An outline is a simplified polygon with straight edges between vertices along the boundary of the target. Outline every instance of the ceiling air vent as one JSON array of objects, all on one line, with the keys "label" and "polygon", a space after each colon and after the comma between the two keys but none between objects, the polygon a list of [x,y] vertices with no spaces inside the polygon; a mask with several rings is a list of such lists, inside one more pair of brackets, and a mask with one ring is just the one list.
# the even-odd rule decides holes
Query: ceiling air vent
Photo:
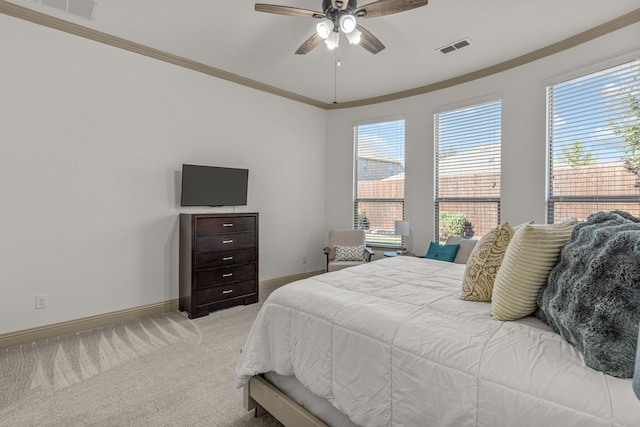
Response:
[{"label": "ceiling air vent", "polygon": [[93,19],[96,6],[97,6],[97,0],[38,0],[41,4],[55,8],[73,15],[79,16],[88,19]]},{"label": "ceiling air vent", "polygon": [[472,44],[471,40],[469,38],[465,38],[465,39],[460,40],[451,44],[441,47],[437,49],[435,49],[443,54],[447,54],[456,51]]}]

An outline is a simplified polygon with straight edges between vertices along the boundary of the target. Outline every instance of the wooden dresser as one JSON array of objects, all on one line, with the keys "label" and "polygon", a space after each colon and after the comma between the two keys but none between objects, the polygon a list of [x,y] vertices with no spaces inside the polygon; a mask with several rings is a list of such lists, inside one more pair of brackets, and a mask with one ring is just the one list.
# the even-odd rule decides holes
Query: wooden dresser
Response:
[{"label": "wooden dresser", "polygon": [[258,213],[240,213],[236,214],[180,214],[179,283],[180,311],[187,311],[189,318],[197,318],[208,314],[210,310],[215,310],[241,304],[250,304],[258,301]]}]

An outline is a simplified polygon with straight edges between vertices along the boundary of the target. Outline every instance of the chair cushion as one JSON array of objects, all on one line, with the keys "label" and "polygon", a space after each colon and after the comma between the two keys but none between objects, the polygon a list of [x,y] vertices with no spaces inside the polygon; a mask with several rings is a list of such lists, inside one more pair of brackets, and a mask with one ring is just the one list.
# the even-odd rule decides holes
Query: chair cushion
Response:
[{"label": "chair cushion", "polygon": [[335,256],[334,261],[364,261],[364,245],[359,245],[357,246],[335,246]]},{"label": "chair cushion", "polygon": [[327,269],[328,272],[337,271],[345,268],[352,267],[364,264],[366,262],[364,261],[335,261],[329,263]]},{"label": "chair cushion", "polygon": [[427,253],[424,258],[439,260],[441,261],[452,262],[455,258],[457,253],[461,245],[457,244],[441,245],[434,242],[431,242]]}]

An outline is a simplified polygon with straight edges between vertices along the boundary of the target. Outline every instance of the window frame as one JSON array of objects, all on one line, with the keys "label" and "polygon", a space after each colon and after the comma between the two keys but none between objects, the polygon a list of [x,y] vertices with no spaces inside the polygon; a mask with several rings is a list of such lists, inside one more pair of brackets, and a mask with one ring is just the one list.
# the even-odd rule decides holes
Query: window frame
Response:
[{"label": "window frame", "polygon": [[501,222],[501,193],[499,197],[439,197],[439,187],[441,179],[440,174],[440,160],[439,121],[442,114],[455,112],[464,109],[491,103],[495,102],[499,103],[500,129],[500,136],[499,140],[500,152],[500,163],[499,174],[500,180],[502,173],[501,169],[502,159],[502,130],[503,126],[502,103],[502,93],[495,94],[441,107],[433,112],[433,119],[434,131],[433,135],[434,157],[434,238],[437,243],[440,239],[440,222],[441,204],[446,203],[456,203],[460,204],[469,203],[490,203],[495,204],[496,214],[496,226]]},{"label": "window frame", "polygon": [[[403,142],[402,152],[404,153],[406,148],[406,118],[403,116],[394,116],[365,121],[361,121],[353,124],[353,184],[352,225],[354,229],[361,229],[358,225],[359,221],[359,204],[366,203],[400,204],[401,208],[401,217],[393,219],[401,221],[405,221],[405,198],[380,198],[372,197],[370,198],[358,197],[358,159],[359,129],[361,126],[374,125],[402,121],[403,133]],[[404,236],[389,235],[392,237],[391,242],[376,241],[375,238],[370,239],[367,234],[366,244],[373,247],[378,247],[401,248],[405,243]],[[364,172],[373,173],[372,166],[368,159],[363,159]],[[406,154],[404,154],[402,163],[402,173],[406,172]],[[385,170],[386,179],[388,176],[390,163]],[[403,194],[404,188],[407,185],[403,185]],[[406,183],[406,174],[404,183]]]},{"label": "window frame", "polygon": [[[594,204],[595,208],[592,213],[602,209],[597,208],[599,204],[621,204],[640,203],[640,195],[618,195],[600,194],[575,196],[553,194],[556,186],[554,172],[555,158],[555,152],[560,150],[561,145],[555,141],[554,136],[556,132],[555,106],[553,102],[555,98],[553,93],[556,86],[566,84],[576,80],[576,84],[590,84],[592,80],[614,69],[633,62],[639,62],[635,65],[640,67],[640,52],[636,52],[619,57],[559,76],[544,82],[545,96],[545,118],[546,122],[545,133],[546,159],[545,182],[546,222],[550,224],[556,222],[556,216],[555,203],[575,203]],[[597,148],[601,149],[605,144],[596,144]],[[633,88],[640,90],[640,82]],[[593,102],[595,98],[588,98],[585,100]],[[620,151],[621,155],[625,152],[624,148]],[[560,220],[567,219],[561,216]],[[576,180],[570,183],[580,182]],[[567,185],[569,181],[562,183]],[[578,98],[582,96],[574,96]]]}]

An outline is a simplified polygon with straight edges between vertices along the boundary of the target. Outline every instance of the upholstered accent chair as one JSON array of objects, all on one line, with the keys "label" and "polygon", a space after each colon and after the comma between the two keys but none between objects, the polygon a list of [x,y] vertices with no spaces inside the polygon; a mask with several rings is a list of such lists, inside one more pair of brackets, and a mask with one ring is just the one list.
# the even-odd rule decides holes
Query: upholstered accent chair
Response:
[{"label": "upholstered accent chair", "polygon": [[344,268],[358,265],[366,262],[370,262],[372,255],[376,255],[374,251],[366,246],[365,235],[364,230],[354,230],[349,229],[345,230],[330,230],[329,235],[329,245],[323,249],[326,257],[326,268],[327,272],[340,270]]}]

